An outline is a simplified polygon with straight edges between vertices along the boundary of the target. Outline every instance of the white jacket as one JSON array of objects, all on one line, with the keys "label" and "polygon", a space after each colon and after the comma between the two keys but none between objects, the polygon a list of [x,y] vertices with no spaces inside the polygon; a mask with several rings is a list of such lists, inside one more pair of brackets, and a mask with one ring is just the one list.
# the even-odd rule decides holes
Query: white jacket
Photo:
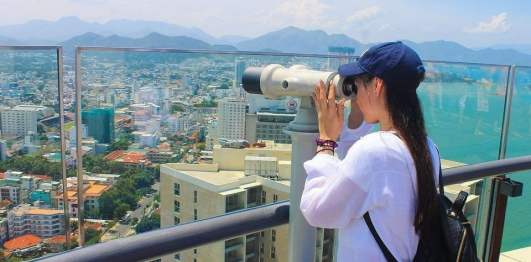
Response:
[{"label": "white jacket", "polygon": [[[393,132],[381,131],[365,135],[372,129],[372,125],[363,123],[359,128],[352,130],[345,125],[340,136],[339,146],[337,150],[339,159],[327,154],[319,154],[303,164],[308,175],[301,201],[300,207],[308,222],[315,227],[332,228],[339,229],[337,262],[354,261],[387,261],[365,223],[362,215],[368,211],[378,233],[392,254],[400,261],[412,261],[415,255],[419,239],[413,227],[416,209],[417,181],[414,163],[407,147]],[[436,175],[435,181],[438,181],[439,165],[439,157],[434,143],[428,138]]]}]

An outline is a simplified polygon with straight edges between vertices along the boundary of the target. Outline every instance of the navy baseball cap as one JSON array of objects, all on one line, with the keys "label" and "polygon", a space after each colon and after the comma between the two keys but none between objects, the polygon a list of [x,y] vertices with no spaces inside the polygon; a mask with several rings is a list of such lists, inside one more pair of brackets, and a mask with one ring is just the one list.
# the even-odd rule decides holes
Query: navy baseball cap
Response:
[{"label": "navy baseball cap", "polygon": [[342,76],[353,76],[365,73],[368,73],[382,79],[387,83],[394,86],[417,88],[419,85],[419,77],[421,73],[426,72],[420,58],[416,52],[401,42],[391,42],[383,43],[373,46],[364,52],[356,62],[339,66],[338,73]]}]

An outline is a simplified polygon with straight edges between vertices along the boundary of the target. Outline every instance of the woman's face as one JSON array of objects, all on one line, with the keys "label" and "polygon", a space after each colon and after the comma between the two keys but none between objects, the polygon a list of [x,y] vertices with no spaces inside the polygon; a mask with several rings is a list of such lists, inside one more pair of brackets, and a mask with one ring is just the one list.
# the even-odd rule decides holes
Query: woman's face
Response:
[{"label": "woman's face", "polygon": [[380,102],[381,97],[377,96],[375,91],[376,87],[376,78],[372,79],[367,85],[360,78],[356,78],[355,83],[358,88],[358,91],[356,97],[356,101],[360,109],[363,114],[365,122],[373,124],[379,122],[379,116]]}]

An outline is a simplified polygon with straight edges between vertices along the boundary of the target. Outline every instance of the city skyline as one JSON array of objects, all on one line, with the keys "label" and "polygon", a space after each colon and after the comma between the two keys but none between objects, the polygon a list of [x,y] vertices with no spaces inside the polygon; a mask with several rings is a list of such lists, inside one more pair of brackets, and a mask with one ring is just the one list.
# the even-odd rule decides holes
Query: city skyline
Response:
[{"label": "city skyline", "polygon": [[236,35],[253,38],[291,25],[307,30],[323,30],[331,34],[344,34],[365,43],[370,43],[403,39],[419,42],[441,40],[454,41],[472,48],[486,47],[494,45],[531,44],[531,36],[523,33],[531,24],[526,17],[524,10],[529,10],[531,3],[522,1],[511,1],[502,3],[471,1],[463,2],[451,0],[440,3],[413,0],[398,3],[388,0],[375,3],[349,2],[345,0],[337,0],[329,2],[316,0],[272,1],[258,5],[240,1],[233,1],[226,3],[207,1],[198,2],[191,6],[185,2],[161,0],[154,2],[135,0],[127,2],[128,9],[121,8],[124,2],[120,0],[91,0],[87,1],[75,0],[57,0],[44,2],[32,0],[4,1],[4,6],[10,11],[0,18],[0,26],[19,24],[38,19],[54,21],[66,16],[75,16],[84,21],[102,23],[118,19],[159,21],[186,27],[197,27],[214,36]]}]

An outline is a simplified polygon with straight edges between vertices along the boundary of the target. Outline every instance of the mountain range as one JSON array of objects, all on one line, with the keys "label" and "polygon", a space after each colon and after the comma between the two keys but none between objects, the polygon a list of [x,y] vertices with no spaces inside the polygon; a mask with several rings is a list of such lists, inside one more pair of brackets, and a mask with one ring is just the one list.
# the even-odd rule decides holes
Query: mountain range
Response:
[{"label": "mountain range", "polygon": [[57,44],[62,45],[67,55],[73,53],[75,46],[89,46],[112,47],[128,47],[151,48],[167,48],[189,50],[195,49],[200,50],[224,50],[237,51],[236,47],[229,45],[213,45],[197,39],[185,36],[175,36],[171,37],[157,33],[153,33],[141,38],[133,38],[114,35],[106,37],[93,33],[87,33]]},{"label": "mountain range", "polygon": [[[217,38],[210,35],[198,28],[188,28],[162,22],[145,21],[113,20],[104,24],[84,22],[75,17],[65,17],[55,22],[40,20],[34,20],[23,24],[8,26],[0,26],[0,44],[7,45],[37,44],[42,45],[58,44],[63,46],[66,54],[71,53],[76,45],[85,46],[128,47],[190,49],[274,52],[315,54],[327,54],[328,46],[339,46],[354,47],[358,56],[372,44],[364,44],[343,34],[329,34],[321,30],[305,30],[292,26],[265,34],[253,39],[241,36],[225,36]],[[501,64],[531,65],[531,45],[505,46],[501,45],[477,50],[470,49],[454,42],[441,40],[418,43],[402,40],[420,54],[421,58],[431,60]]]}]

